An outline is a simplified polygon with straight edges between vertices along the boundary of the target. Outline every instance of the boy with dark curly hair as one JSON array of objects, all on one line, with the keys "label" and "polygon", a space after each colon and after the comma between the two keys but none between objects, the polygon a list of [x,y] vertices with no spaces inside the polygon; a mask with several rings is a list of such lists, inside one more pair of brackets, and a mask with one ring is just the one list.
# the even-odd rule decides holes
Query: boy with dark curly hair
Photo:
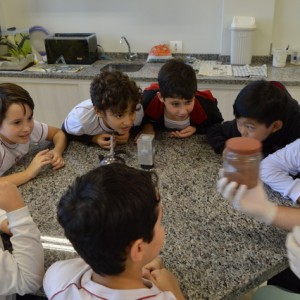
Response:
[{"label": "boy with dark curly hair", "polygon": [[90,94],[91,98],[80,103],[73,108],[65,120],[62,127],[63,131],[67,134],[68,140],[77,140],[86,144],[98,144],[101,148],[109,149],[111,144],[110,139],[113,134],[116,144],[122,144],[127,143],[130,135],[130,131],[133,126],[140,126],[143,116],[143,110],[141,106],[141,89],[137,86],[135,82],[126,75],[118,71],[113,72],[105,71],[95,76],[90,87]]}]

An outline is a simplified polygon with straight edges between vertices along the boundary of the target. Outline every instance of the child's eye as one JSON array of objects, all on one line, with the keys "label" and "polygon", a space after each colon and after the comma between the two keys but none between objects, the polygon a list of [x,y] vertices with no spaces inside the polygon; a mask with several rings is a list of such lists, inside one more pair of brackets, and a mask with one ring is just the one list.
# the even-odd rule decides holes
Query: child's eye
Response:
[{"label": "child's eye", "polygon": [[117,118],[121,118],[123,115],[123,113],[117,113],[112,115]]},{"label": "child's eye", "polygon": [[246,125],[244,126],[248,129],[246,130],[253,131],[255,130],[255,127],[252,125]]},{"label": "child's eye", "polygon": [[172,103],[173,108],[174,107],[178,107],[179,105],[179,103]]}]

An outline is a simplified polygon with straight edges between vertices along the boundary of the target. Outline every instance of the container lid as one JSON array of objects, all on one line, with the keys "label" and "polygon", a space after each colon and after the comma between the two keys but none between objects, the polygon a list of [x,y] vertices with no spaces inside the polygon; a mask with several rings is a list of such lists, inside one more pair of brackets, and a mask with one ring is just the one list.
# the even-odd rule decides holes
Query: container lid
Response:
[{"label": "container lid", "polygon": [[262,143],[256,139],[243,137],[234,137],[236,138],[231,138],[226,141],[226,148],[230,151],[239,154],[244,155],[248,155],[260,153],[262,148]]},{"label": "container lid", "polygon": [[46,36],[50,35],[50,33],[44,27],[37,25],[29,28],[30,42],[34,49],[42,56],[46,54],[45,45],[45,40]]},{"label": "container lid", "polygon": [[254,30],[256,27],[255,21],[255,17],[251,16],[234,16],[233,19],[231,26],[231,29],[239,29],[250,30]]}]

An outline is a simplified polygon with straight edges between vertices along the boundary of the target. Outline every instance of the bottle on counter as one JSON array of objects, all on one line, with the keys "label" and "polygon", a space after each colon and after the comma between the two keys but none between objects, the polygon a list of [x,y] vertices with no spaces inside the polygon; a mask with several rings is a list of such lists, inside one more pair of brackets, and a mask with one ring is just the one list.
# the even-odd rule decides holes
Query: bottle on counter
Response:
[{"label": "bottle on counter", "polygon": [[154,166],[154,135],[152,134],[140,134],[137,141],[138,158],[138,162],[142,169],[152,169]]},{"label": "bottle on counter", "polygon": [[252,138],[240,137],[236,137],[227,140],[225,149],[223,153],[223,159],[224,177],[228,178],[230,182],[231,181],[236,181],[237,183],[246,185],[248,188],[252,188],[256,186],[258,182],[259,178],[259,169],[260,163],[262,156],[261,150],[262,146],[261,142],[257,140]]}]

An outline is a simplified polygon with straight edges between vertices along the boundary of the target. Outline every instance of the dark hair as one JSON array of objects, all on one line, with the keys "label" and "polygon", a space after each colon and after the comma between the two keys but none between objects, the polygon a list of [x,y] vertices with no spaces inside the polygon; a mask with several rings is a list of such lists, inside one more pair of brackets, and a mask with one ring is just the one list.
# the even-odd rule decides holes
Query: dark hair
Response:
[{"label": "dark hair", "polygon": [[129,77],[121,72],[117,71],[112,72],[104,71],[94,77],[90,86],[90,92],[91,100],[93,104],[98,110],[103,111],[110,110],[115,114],[124,112],[127,108],[129,103],[132,107],[135,111],[136,106],[141,102],[142,92],[140,88],[136,85],[135,81],[129,79]]},{"label": "dark hair", "polygon": [[0,125],[2,125],[2,123],[5,118],[6,113],[10,105],[16,103],[16,104],[20,104],[23,106],[24,110],[24,115],[25,113],[25,104],[26,104],[30,107],[33,112],[34,108],[34,103],[29,93],[24,89],[20,86],[12,83],[1,83],[0,86]]},{"label": "dark hair", "polygon": [[191,66],[186,64],[183,60],[177,59],[172,59],[165,63],[161,68],[158,74],[158,81],[161,94],[163,98],[170,98],[189,99],[193,98],[197,90],[197,82],[195,70]]},{"label": "dark hair", "polygon": [[258,80],[250,83],[243,88],[238,95],[234,103],[233,108],[234,114],[236,118],[244,117],[254,119],[259,123],[264,124],[268,127],[275,121],[278,120],[284,121],[286,116],[287,108],[287,103],[288,105],[290,95],[282,84],[278,82],[274,82],[262,80]]},{"label": "dark hair", "polygon": [[124,271],[129,248],[133,241],[141,238],[148,243],[153,239],[154,227],[158,217],[158,206],[157,177],[156,173],[140,170],[118,163],[114,163],[109,165],[101,166],[76,179],[59,201],[57,214],[59,222],[64,229],[65,235],[70,241],[77,252],[96,273],[103,275],[115,275]]}]

